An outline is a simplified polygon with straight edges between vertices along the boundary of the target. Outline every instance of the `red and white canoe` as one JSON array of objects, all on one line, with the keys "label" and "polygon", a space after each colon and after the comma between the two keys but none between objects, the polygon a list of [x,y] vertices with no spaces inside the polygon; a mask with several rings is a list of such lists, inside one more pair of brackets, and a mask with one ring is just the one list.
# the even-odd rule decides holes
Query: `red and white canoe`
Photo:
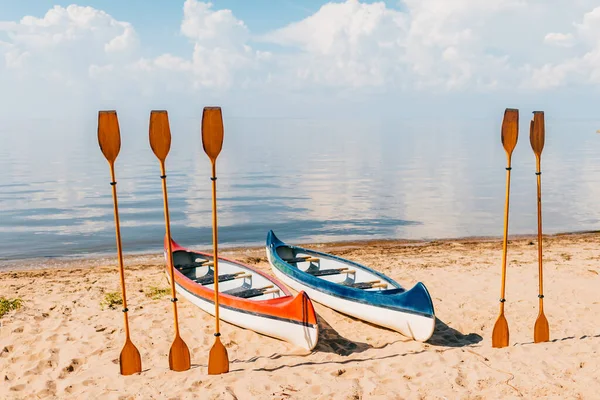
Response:
[{"label": "red and white canoe", "polygon": [[[318,327],[316,315],[313,305],[307,294],[302,291],[295,296],[278,280],[246,264],[219,256],[219,313],[222,320],[237,326],[289,342],[304,349],[311,350],[316,346],[318,338]],[[206,253],[191,251],[180,246],[172,239],[175,284],[177,292],[209,314],[214,316],[215,307],[214,303],[213,256]],[[167,238],[165,237],[164,250],[167,276],[170,280],[168,264]]]}]

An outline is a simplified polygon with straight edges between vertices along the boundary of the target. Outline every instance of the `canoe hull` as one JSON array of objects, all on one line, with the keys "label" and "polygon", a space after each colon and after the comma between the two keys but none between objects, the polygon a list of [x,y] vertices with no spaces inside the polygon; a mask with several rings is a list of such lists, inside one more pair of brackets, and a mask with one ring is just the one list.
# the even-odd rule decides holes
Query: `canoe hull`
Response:
[{"label": "canoe hull", "polygon": [[[276,254],[276,243],[280,241],[273,235],[274,240],[267,242],[266,253],[273,272],[280,280],[297,291],[305,291],[313,300],[337,311],[374,324],[394,330],[411,339],[423,342],[431,337],[435,328],[435,317],[431,300],[428,292],[425,286],[419,282],[412,289],[395,294],[386,295],[375,292],[365,292],[354,295],[344,287],[339,290],[329,282],[324,282],[322,287],[315,285],[316,280],[309,277],[304,278],[305,272],[295,271]],[[306,250],[306,252],[327,256],[327,254]],[[419,304],[414,308],[412,304]],[[405,306],[399,306],[402,302]],[[359,265],[352,262],[354,266]],[[298,249],[303,249],[291,246]]]},{"label": "canoe hull", "polygon": [[[288,342],[296,346],[307,350],[311,350],[316,346],[318,339],[318,325],[307,324],[305,325],[288,320],[284,320],[265,314],[227,307],[220,304],[219,309],[220,319],[238,327],[251,330],[261,334]],[[182,286],[178,284],[176,279],[176,291],[193,304],[212,316],[215,314],[215,309],[214,302],[208,299],[196,295],[188,291]],[[306,301],[310,301],[304,293]]]},{"label": "canoe hull", "polygon": [[[220,319],[236,326],[254,331],[267,336],[283,340],[306,350],[312,350],[317,344],[319,331],[316,314],[310,298],[304,291],[293,296],[286,290],[283,296],[271,299],[254,301],[250,299],[242,299],[231,295],[220,293],[219,298],[219,311]],[[176,269],[174,271],[176,291],[190,302],[214,317],[215,312],[214,297],[214,291],[206,288],[190,279]],[[246,269],[263,276],[268,276],[247,265],[231,260],[219,257],[219,261],[233,262],[242,265]],[[173,242],[173,252],[185,250]],[[283,287],[282,283],[270,277],[270,279],[276,286]],[[170,271],[166,262],[165,271],[170,284]],[[207,253],[193,252],[195,254],[212,257]],[[165,262],[169,258],[165,250]]]}]

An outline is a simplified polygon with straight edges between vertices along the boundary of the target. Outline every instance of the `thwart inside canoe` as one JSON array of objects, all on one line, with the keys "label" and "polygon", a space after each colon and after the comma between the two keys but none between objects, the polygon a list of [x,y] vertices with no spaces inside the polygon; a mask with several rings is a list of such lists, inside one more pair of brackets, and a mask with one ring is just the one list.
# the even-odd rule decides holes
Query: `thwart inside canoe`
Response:
[{"label": "thwart inside canoe", "polygon": [[[242,264],[236,263],[228,260],[224,260],[219,257],[218,267],[219,271],[219,293],[225,294],[240,298],[256,301],[272,299],[289,295],[288,291],[282,286]],[[214,292],[214,257],[208,254],[182,250],[173,250],[174,267],[188,279],[209,290]]]},{"label": "thwart inside canoe", "polygon": [[373,272],[358,264],[354,263],[321,253],[315,252],[293,246],[282,245],[276,248],[277,255],[284,261],[293,267],[297,268],[301,271],[324,280],[345,286],[368,291],[382,291],[394,289],[397,294],[399,289],[404,289],[390,278]]}]

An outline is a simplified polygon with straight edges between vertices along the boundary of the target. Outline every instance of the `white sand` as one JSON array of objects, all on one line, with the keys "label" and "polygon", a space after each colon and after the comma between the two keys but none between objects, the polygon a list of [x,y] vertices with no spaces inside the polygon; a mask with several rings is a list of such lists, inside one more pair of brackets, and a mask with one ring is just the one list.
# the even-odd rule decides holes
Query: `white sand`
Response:
[{"label": "white sand", "polygon": [[[143,373],[127,377],[119,375],[118,358],[125,339],[121,309],[100,309],[104,292],[120,290],[115,258],[59,263],[59,268],[0,272],[0,296],[23,298],[23,307],[0,318],[0,399],[193,399],[496,399],[525,398],[588,399],[600,397],[600,233],[545,237],[545,309],[550,325],[551,343],[532,344],[533,327],[537,314],[537,248],[528,237],[514,240],[509,244],[506,314],[510,330],[510,347],[500,349],[491,348],[491,331],[497,316],[500,281],[501,240],[454,240],[422,244],[389,241],[372,243],[363,251],[360,243],[307,246],[365,263],[393,277],[406,288],[422,280],[431,294],[439,321],[433,336],[427,343],[412,342],[397,333],[350,318],[316,303],[321,332],[315,352],[308,354],[286,343],[222,322],[222,337],[230,356],[230,374],[207,376],[207,356],[213,341],[214,319],[179,296],[181,335],[191,350],[192,370],[177,373],[168,369],[168,352],[174,335],[170,293],[154,301],[141,292],[151,286],[169,288],[160,255],[126,257],[126,278],[132,341],[141,352]],[[263,248],[226,251],[223,255],[251,262],[270,272]]]}]

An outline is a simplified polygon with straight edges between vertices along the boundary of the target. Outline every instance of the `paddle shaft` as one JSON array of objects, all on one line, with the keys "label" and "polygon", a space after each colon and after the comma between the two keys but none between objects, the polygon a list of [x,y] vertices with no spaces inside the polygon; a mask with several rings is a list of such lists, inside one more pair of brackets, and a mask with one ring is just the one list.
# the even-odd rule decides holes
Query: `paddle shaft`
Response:
[{"label": "paddle shaft", "polygon": [[541,200],[541,156],[536,155],[536,165],[537,187],[537,203],[538,225],[538,252],[539,274],[539,299],[540,313],[543,312],[543,272],[542,249],[542,223]]},{"label": "paddle shaft", "polygon": [[211,160],[212,168],[212,175],[211,179],[212,183],[212,210],[213,238],[213,249],[214,271],[214,292],[215,310],[216,328],[215,335],[220,337],[220,320],[219,316],[218,279],[218,243],[217,220],[216,193],[216,160]]},{"label": "paddle shaft", "polygon": [[170,220],[168,206],[168,200],[166,180],[166,172],[164,160],[160,160],[161,175],[163,198],[166,232],[168,240],[168,257],[171,288],[173,309],[174,314],[175,336],[179,336],[178,316],[177,307],[177,301],[175,285],[173,261],[172,248],[170,224]]},{"label": "paddle shaft", "polygon": [[113,202],[115,224],[116,228],[116,240],[118,257],[119,263],[120,281],[122,296],[124,318],[126,338],[126,342],[130,340],[129,326],[127,313],[128,311],[126,297],[126,293],[124,277],[124,267],[123,262],[121,241],[119,217],[118,212],[118,204],[116,186],[116,180],[114,168],[114,162],[109,162],[110,167]]},{"label": "paddle shaft", "polygon": [[507,248],[508,234],[509,204],[510,188],[511,166],[511,155],[507,155],[507,165],[506,169],[507,173],[506,180],[506,195],[505,199],[504,222],[503,252],[502,257],[502,272],[501,285],[500,312],[502,315],[504,311],[505,293],[506,269]]}]

